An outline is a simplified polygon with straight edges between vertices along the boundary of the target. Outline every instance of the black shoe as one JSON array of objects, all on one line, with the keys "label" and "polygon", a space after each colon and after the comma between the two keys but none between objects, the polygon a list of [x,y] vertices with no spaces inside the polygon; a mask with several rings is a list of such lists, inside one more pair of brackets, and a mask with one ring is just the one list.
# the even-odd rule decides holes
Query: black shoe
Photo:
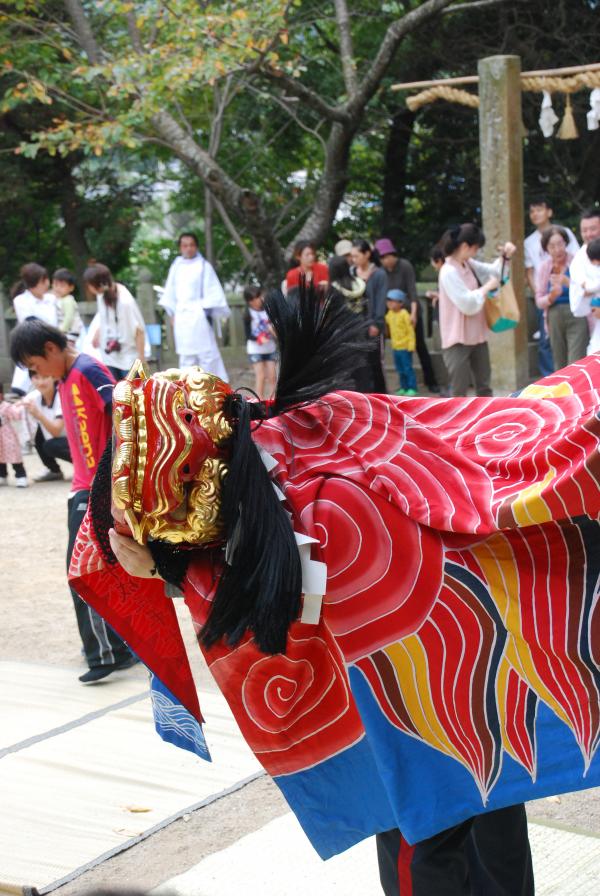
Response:
[{"label": "black shoe", "polygon": [[429,392],[433,394],[439,394],[441,391],[440,386],[436,384],[432,385],[427,386]]},{"label": "black shoe", "polygon": [[99,682],[116,672],[125,670],[130,668],[139,662],[138,658],[133,656],[116,663],[93,667],[79,677],[79,681],[84,684],[94,684]]}]

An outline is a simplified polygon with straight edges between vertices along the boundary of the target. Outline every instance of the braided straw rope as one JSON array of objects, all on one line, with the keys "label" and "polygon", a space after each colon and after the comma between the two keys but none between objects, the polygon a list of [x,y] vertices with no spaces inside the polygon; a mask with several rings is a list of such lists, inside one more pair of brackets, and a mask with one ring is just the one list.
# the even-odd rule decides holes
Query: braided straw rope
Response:
[{"label": "braided straw rope", "polygon": [[[592,89],[600,86],[600,71],[589,71],[566,77],[541,76],[535,77],[522,77],[521,82],[523,91],[538,92],[543,92],[571,94],[583,89]],[[407,97],[406,104],[411,111],[415,111],[423,106],[440,99],[477,109],[479,105],[479,97],[475,94],[448,86],[438,85],[424,90],[415,95]]]},{"label": "braided straw rope", "polygon": [[536,92],[547,91],[551,93],[556,92],[561,92],[567,94],[573,93],[586,88],[592,89],[600,86],[600,71],[589,71],[570,76],[560,77],[547,76],[535,77],[521,77],[522,90]]},{"label": "braided straw rope", "polygon": [[415,111],[421,107],[440,99],[474,108],[478,108],[479,104],[479,97],[475,94],[470,93],[467,91],[441,85],[429,88],[413,96],[407,97],[406,104],[411,111]]}]

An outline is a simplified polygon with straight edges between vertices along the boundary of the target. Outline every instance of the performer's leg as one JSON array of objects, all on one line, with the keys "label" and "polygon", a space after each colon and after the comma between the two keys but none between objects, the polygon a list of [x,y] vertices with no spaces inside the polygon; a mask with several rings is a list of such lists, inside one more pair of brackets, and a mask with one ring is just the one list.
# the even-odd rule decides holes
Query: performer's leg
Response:
[{"label": "performer's leg", "polygon": [[469,872],[465,848],[465,842],[468,837],[472,823],[472,819],[410,846],[397,829],[376,835],[380,880],[385,896],[452,896],[470,896]]},{"label": "performer's leg", "polygon": [[[90,606],[84,602],[74,590],[70,588],[74,605],[79,630],[87,662],[90,668],[117,663],[131,659],[131,653],[126,645],[98,614]],[[67,571],[69,566],[78,530],[87,509],[89,491],[82,490],[75,493],[68,503],[68,522],[69,538],[67,552]]]},{"label": "performer's leg", "polygon": [[480,815],[473,820],[472,835],[467,845],[473,896],[534,896],[534,880],[525,809],[523,803],[513,806]]}]

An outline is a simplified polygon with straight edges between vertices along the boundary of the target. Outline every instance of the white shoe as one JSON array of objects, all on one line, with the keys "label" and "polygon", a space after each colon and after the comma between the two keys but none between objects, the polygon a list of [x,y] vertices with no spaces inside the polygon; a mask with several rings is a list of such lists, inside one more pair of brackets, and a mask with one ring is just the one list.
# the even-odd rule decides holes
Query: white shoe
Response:
[{"label": "white shoe", "polygon": [[15,484],[17,488],[24,488],[29,486],[29,484],[28,480],[26,476],[25,477],[21,476],[23,477],[15,477]]},{"label": "white shoe", "polygon": [[0,487],[5,486],[7,486],[7,477],[0,477]]}]

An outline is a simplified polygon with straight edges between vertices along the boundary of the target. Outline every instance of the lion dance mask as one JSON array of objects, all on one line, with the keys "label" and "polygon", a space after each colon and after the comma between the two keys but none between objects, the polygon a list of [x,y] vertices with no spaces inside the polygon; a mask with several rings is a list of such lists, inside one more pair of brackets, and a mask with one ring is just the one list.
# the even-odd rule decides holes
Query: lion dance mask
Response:
[{"label": "lion dance mask", "polygon": [[139,544],[146,544],[148,539],[164,541],[174,545],[207,546],[223,541],[223,524],[220,517],[222,485],[228,470],[228,442],[232,434],[232,428],[223,411],[224,400],[233,393],[226,383],[199,368],[171,369],[149,376],[143,364],[136,360],[126,379],[116,385],[113,396],[112,513],[118,531],[131,535]]}]

